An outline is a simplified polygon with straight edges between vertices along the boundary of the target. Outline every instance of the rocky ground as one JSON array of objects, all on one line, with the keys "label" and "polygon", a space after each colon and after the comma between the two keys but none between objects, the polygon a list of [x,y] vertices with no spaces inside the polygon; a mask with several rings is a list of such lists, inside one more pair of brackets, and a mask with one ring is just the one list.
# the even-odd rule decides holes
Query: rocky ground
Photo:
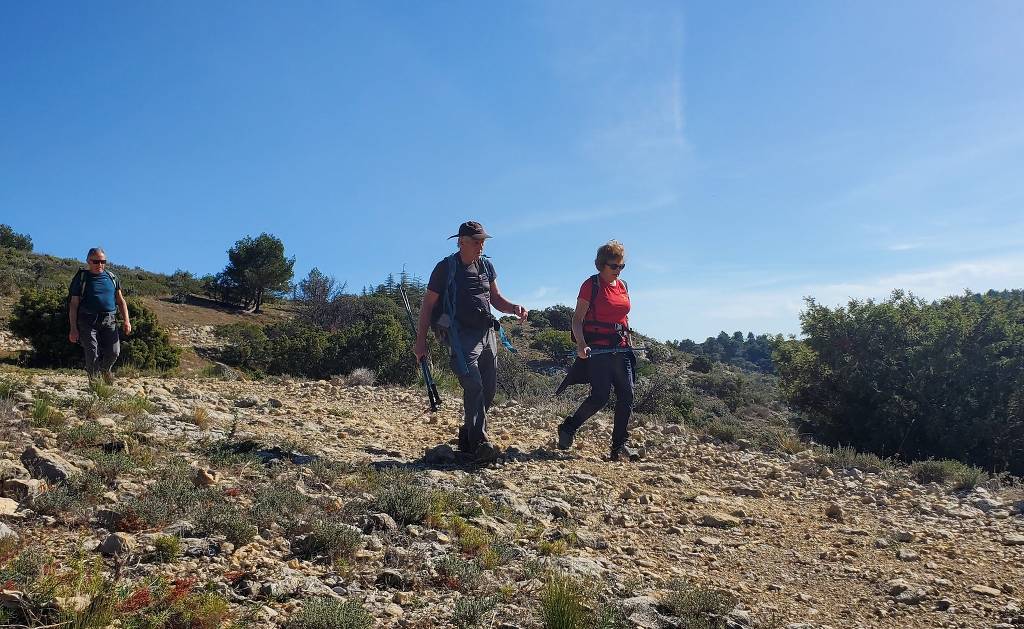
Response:
[{"label": "rocky ground", "polygon": [[[19,547],[39,547],[65,562],[76,547],[104,558],[106,570],[131,583],[156,574],[171,579],[194,578],[224,598],[244,627],[282,626],[315,595],[358,601],[380,627],[444,627],[479,619],[481,627],[539,628],[546,579],[553,571],[576,576],[596,592],[594,600],[623,610],[627,627],[689,626],[669,602],[680,578],[695,586],[725,590],[737,604],[727,621],[735,627],[1024,627],[1024,503],[1018,490],[991,483],[966,492],[913,482],[905,472],[823,468],[809,451],[794,455],[749,451],[689,433],[678,425],[650,423],[633,427],[633,441],[645,451],[642,461],[614,463],[605,459],[611,422],[603,414],[593,419],[567,454],[553,449],[556,413],[510,402],[492,409],[490,434],[505,456],[487,467],[460,460],[445,443],[456,435],[462,405],[452,402],[436,414],[426,413],[420,390],[349,385],[343,381],[250,382],[207,379],[123,379],[99,397],[80,376],[53,373],[33,374],[2,411],[0,537],[19,536]],[[231,543],[232,529],[188,522],[125,523],[123,506],[151,491],[161,468],[177,455],[185,456],[191,481],[248,514],[266,486],[283,486],[304,500],[271,523],[252,516],[257,532]],[[88,449],[148,453],[117,473],[84,509],[62,512],[40,498],[77,472],[97,475],[111,464]],[[430,515],[407,525],[388,514],[381,499],[393,489],[380,470],[391,466],[407,471],[402,480],[435,497]],[[308,550],[317,522],[327,517],[358,530],[353,546],[332,559]],[[182,538],[182,555],[169,562],[153,559],[156,539],[168,533]],[[7,583],[0,604],[17,605],[19,593]],[[42,398],[52,401],[54,415],[38,410]]]}]

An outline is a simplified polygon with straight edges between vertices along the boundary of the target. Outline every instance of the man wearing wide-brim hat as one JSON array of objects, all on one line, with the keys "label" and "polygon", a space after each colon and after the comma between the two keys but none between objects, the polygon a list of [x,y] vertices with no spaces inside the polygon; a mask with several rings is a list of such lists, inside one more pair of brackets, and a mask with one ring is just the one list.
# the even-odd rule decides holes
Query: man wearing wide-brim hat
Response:
[{"label": "man wearing wide-brim hat", "polygon": [[433,325],[436,334],[449,347],[451,365],[463,388],[464,424],[459,434],[459,450],[470,453],[480,462],[490,462],[497,458],[499,450],[488,441],[486,414],[495,396],[497,363],[496,320],[491,311],[492,307],[503,313],[516,315],[524,322],[528,313],[524,307],[510,302],[499,292],[497,274],[491,261],[482,255],[486,239],[491,237],[477,221],[467,221],[460,225],[457,233],[449,238],[457,238],[458,251],[438,262],[431,274],[421,308],[414,351],[418,361],[427,354],[427,329]]}]

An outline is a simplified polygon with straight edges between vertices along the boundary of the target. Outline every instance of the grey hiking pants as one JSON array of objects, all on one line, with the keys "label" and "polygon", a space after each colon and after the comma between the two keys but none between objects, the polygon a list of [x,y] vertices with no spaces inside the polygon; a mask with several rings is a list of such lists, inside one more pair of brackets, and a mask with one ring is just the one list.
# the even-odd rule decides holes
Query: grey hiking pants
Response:
[{"label": "grey hiking pants", "polygon": [[105,372],[109,372],[121,352],[117,324],[116,313],[92,314],[84,311],[80,311],[77,318],[77,325],[79,333],[79,342],[84,350],[85,368],[90,377]]},{"label": "grey hiking pants", "polygon": [[[459,447],[465,451],[472,452],[483,442],[487,440],[486,427],[486,413],[494,399],[496,391],[496,356],[497,356],[495,335],[493,328],[460,328],[459,332],[461,347],[466,359],[468,374],[458,376],[463,390],[464,412],[464,424],[460,432]],[[452,369],[458,374],[456,358],[453,354],[450,358]]]}]

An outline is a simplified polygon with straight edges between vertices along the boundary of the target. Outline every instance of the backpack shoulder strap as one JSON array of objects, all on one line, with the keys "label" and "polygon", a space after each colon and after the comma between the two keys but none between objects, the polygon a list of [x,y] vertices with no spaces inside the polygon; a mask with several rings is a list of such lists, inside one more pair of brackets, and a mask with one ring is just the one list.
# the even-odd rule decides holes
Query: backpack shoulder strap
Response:
[{"label": "backpack shoulder strap", "polygon": [[626,293],[628,296],[628,287],[627,283],[623,280],[620,279],[619,282],[621,282]]},{"label": "backpack shoulder strap", "polygon": [[87,270],[80,268],[76,273],[72,281],[72,285],[76,280],[79,284],[79,293],[77,296],[80,298],[84,298],[87,283],[84,275]]},{"label": "backpack shoulder strap", "polygon": [[113,272],[104,270],[111,280],[114,286],[115,294],[120,288],[119,279]]}]

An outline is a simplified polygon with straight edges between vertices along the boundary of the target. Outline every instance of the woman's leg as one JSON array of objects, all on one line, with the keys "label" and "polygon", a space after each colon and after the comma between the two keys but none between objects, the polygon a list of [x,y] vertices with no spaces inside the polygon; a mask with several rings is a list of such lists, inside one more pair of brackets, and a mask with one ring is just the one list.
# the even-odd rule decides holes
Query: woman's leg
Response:
[{"label": "woman's leg", "polygon": [[566,419],[562,426],[562,430],[569,433],[575,433],[583,423],[607,405],[612,384],[612,367],[614,354],[604,354],[586,358],[591,387],[591,392],[573,415]]}]

